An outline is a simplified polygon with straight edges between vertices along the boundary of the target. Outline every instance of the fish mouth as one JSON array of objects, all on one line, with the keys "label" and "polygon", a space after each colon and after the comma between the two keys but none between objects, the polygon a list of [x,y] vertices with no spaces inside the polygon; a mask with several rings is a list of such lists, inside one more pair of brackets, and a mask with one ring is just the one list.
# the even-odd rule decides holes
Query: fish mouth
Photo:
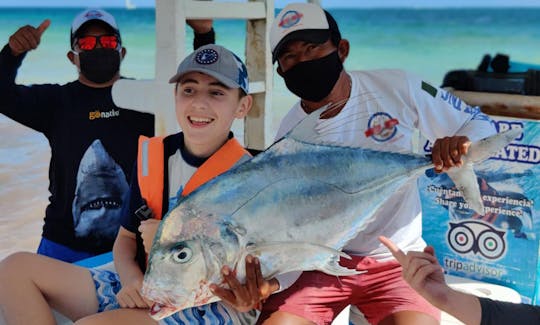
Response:
[{"label": "fish mouth", "polygon": [[150,311],[150,315],[153,319],[158,320],[164,318],[173,314],[179,310],[181,310],[178,308],[170,305],[166,305],[158,303],[154,303],[151,308]]}]

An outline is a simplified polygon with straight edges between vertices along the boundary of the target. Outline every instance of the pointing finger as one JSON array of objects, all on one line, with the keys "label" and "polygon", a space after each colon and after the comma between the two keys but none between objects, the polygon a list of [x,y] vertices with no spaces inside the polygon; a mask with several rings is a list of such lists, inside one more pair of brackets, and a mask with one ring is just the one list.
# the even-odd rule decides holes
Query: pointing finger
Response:
[{"label": "pointing finger", "polygon": [[407,259],[406,254],[394,244],[391,240],[386,237],[382,236],[379,236],[379,240],[382,244],[386,246],[392,254],[401,265],[405,264]]}]

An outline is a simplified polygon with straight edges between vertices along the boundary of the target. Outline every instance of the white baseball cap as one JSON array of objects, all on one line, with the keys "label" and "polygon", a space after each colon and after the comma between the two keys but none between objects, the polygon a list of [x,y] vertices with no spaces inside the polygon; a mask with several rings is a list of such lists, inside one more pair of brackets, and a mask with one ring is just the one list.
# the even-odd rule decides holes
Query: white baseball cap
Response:
[{"label": "white baseball cap", "polygon": [[333,17],[325,10],[318,5],[310,3],[291,3],[281,10],[273,21],[270,33],[270,43],[273,62],[275,62],[283,46],[288,42],[294,40],[302,40],[318,44],[323,43],[332,38],[333,41],[339,41],[341,37],[337,24]]},{"label": "white baseball cap", "polygon": [[73,21],[71,27],[71,32],[70,37],[71,45],[73,45],[74,39],[78,32],[81,27],[85,24],[90,21],[101,21],[108,25],[120,39],[120,35],[118,26],[114,17],[109,13],[104,10],[96,8],[90,8],[83,11],[76,16]]}]

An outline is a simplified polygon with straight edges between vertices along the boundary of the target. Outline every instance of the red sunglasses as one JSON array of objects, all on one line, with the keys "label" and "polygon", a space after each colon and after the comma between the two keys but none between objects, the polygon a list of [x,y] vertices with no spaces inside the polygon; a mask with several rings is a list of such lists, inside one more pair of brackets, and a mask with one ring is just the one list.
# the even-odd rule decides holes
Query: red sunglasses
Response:
[{"label": "red sunglasses", "polygon": [[116,49],[119,44],[119,38],[115,35],[108,35],[92,36],[84,36],[77,38],[77,44],[80,49],[86,51],[92,50],[96,47],[98,40],[102,48],[112,49]]}]

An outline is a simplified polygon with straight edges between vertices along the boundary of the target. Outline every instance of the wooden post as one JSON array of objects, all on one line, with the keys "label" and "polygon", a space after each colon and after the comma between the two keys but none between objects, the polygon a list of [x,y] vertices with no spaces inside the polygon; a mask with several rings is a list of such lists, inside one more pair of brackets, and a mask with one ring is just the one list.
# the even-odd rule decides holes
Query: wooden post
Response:
[{"label": "wooden post", "polygon": [[[251,92],[254,99],[253,106],[245,121],[244,145],[248,148],[262,150],[266,148],[269,143],[273,138],[271,127],[271,115],[272,117],[271,105],[273,81],[272,76],[273,70],[270,52],[270,47],[268,37],[271,25],[271,20],[265,19],[252,19],[247,21],[246,46],[245,58],[250,81],[260,81],[264,82],[264,89],[252,89]],[[257,0],[250,0],[250,2],[266,2],[266,17],[273,17],[274,13],[273,1]]]}]

